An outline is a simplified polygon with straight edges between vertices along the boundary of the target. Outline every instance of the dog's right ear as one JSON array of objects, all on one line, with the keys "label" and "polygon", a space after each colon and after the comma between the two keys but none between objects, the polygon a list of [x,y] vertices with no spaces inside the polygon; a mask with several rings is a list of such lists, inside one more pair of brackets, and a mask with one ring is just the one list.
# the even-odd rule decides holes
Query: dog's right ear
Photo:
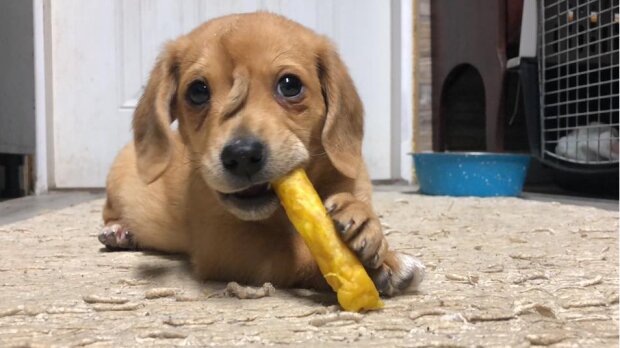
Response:
[{"label": "dog's right ear", "polygon": [[363,109],[361,101],[345,65],[339,56],[333,44],[324,38],[317,54],[318,60],[317,65],[326,110],[326,117],[322,132],[321,140],[326,153],[331,162],[338,171],[349,178],[356,178],[360,172],[360,165],[363,164],[362,149],[363,127],[364,123],[363,116]]},{"label": "dog's right ear", "polygon": [[174,119],[171,109],[178,86],[178,48],[176,42],[170,42],[158,58],[157,62],[150,75],[148,83],[133,115],[133,129],[138,173],[142,180],[148,184],[159,178],[165,171],[170,164],[173,153],[173,142],[170,124]]}]

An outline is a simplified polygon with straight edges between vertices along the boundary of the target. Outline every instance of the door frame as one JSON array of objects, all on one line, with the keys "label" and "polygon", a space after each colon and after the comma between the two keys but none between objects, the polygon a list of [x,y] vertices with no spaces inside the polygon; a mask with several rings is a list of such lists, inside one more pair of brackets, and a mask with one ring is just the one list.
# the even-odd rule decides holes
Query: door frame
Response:
[{"label": "door frame", "polygon": [[392,2],[392,18],[391,22],[392,28],[392,111],[391,175],[393,179],[411,183],[413,178],[412,163],[410,155],[412,151],[414,128],[414,97],[417,87],[414,83],[415,64],[414,47],[416,38],[414,36],[414,6],[418,6],[416,0],[397,0]]},{"label": "door frame", "polygon": [[54,171],[53,151],[52,102],[52,93],[51,46],[51,33],[50,12],[51,0],[32,0],[33,7],[34,39],[35,97],[35,131],[34,180],[34,188],[35,194],[42,194],[54,187],[53,175]]}]

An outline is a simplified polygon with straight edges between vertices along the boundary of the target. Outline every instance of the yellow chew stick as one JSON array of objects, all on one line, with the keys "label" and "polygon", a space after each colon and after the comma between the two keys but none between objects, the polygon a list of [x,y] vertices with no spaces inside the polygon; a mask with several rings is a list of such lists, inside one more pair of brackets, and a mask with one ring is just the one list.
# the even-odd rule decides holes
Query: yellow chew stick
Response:
[{"label": "yellow chew stick", "polygon": [[337,294],[338,301],[344,310],[353,311],[367,310],[381,308],[383,304],[372,281],[359,261],[337,234],[320,198],[316,192],[303,169],[297,169],[290,174],[274,182],[273,186],[290,220],[302,237],[309,248],[327,282]]}]

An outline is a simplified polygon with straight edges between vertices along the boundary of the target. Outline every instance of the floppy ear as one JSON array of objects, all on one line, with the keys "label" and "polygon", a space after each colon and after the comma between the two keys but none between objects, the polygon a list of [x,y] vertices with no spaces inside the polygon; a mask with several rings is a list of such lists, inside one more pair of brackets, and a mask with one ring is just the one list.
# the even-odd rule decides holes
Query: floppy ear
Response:
[{"label": "floppy ear", "polygon": [[171,109],[178,83],[178,65],[176,57],[176,49],[174,43],[169,43],[159,58],[151,73],[148,83],[135,111],[133,117],[133,130],[138,172],[142,180],[148,184],[159,178],[167,168],[170,163],[173,152],[173,143],[170,125],[174,118],[172,114]]},{"label": "floppy ear", "polygon": [[344,175],[350,178],[357,178],[363,160],[361,151],[363,134],[363,107],[347,69],[331,43],[325,39],[318,53],[318,68],[322,91],[326,109],[326,117],[321,136],[323,146],[330,160],[336,169]]}]

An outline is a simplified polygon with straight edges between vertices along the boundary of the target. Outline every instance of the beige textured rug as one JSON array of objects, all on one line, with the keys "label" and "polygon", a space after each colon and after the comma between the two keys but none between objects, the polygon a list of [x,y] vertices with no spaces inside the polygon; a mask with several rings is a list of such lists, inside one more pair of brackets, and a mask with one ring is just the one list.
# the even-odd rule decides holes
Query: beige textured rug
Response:
[{"label": "beige textured rug", "polygon": [[431,197],[382,192],[375,195],[376,210],[380,212],[391,246],[416,255],[427,264],[427,277],[420,292],[386,300],[385,310],[362,315],[349,315],[338,312],[333,295],[302,290],[277,289],[271,296],[255,299],[240,299],[221,295],[226,284],[212,283],[204,284],[193,279],[183,257],[131,252],[103,252],[96,237],[100,225],[101,199],[0,227],[0,346],[113,346],[184,345],[188,346],[273,345],[321,346],[484,347],[541,345],[595,347],[618,347],[618,213],[591,208],[504,198],[490,199]]}]

